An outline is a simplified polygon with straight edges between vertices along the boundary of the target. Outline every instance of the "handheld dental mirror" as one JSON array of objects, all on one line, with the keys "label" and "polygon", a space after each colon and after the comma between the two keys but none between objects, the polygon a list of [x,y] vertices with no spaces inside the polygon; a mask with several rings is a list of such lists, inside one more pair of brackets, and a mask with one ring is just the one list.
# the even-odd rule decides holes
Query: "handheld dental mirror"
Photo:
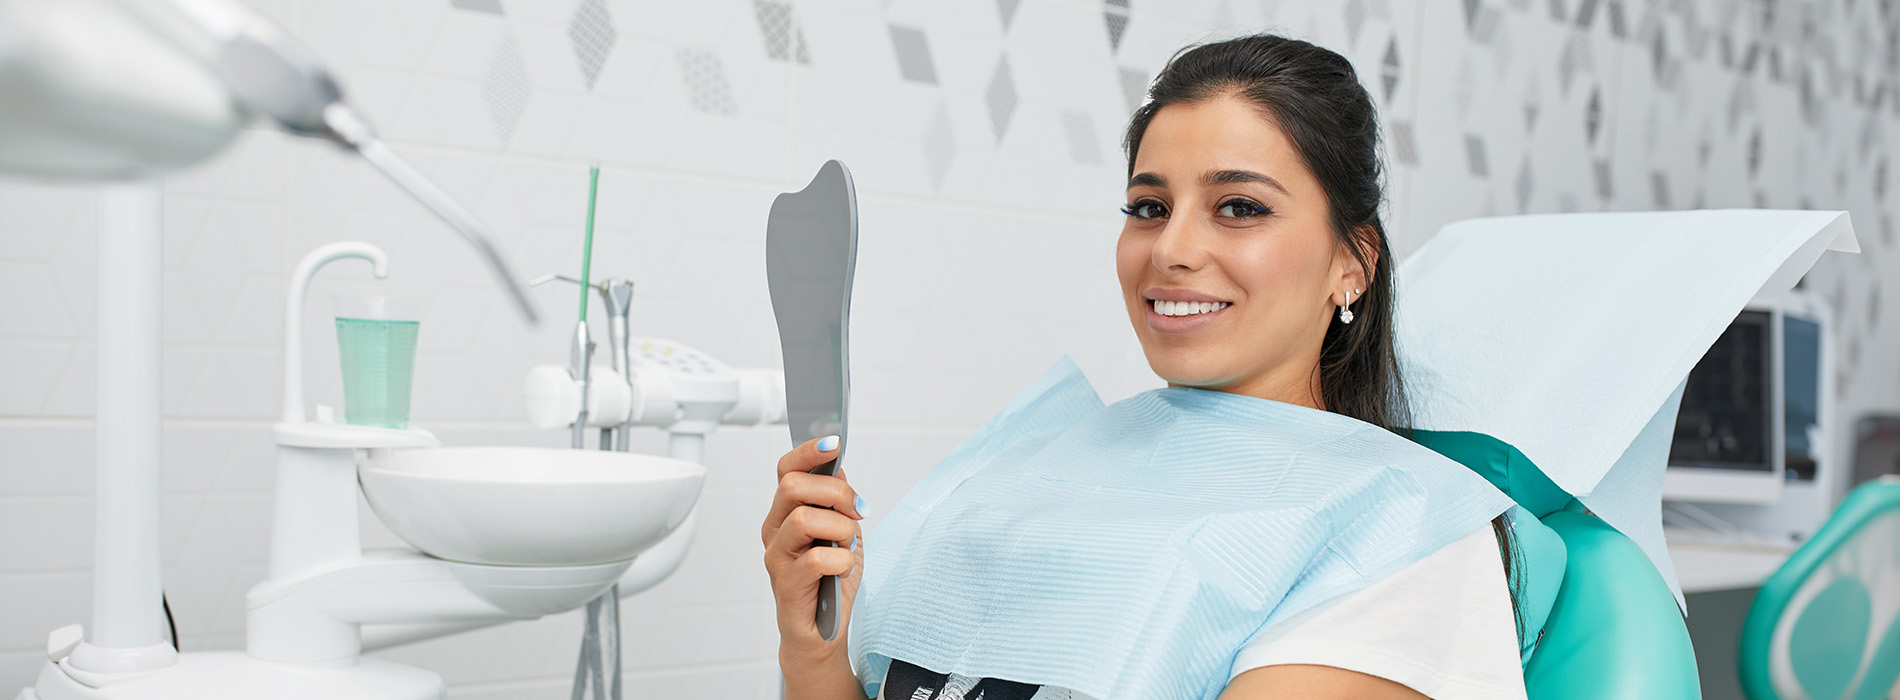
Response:
[{"label": "handheld dental mirror", "polygon": [[[781,342],[786,390],[785,398],[791,440],[795,446],[817,437],[837,435],[842,441],[833,461],[812,470],[818,475],[835,475],[850,441],[846,439],[849,386],[847,329],[857,241],[857,215],[854,189],[849,171],[837,160],[827,161],[804,190],[777,196],[768,217],[767,252],[768,282]],[[838,581],[833,575],[820,580],[815,621],[823,640],[834,640],[840,626],[842,599]],[[819,542],[823,546],[840,546],[835,542]]]}]

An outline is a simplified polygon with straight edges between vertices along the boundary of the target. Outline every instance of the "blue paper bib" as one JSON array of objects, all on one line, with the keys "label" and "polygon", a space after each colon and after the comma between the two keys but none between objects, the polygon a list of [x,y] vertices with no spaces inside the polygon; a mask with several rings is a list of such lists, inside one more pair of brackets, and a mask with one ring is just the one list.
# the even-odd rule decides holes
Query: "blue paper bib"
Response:
[{"label": "blue paper bib", "polygon": [[1246,396],[1182,388],[1155,389],[1105,408],[1077,366],[1066,357],[921,480],[866,540],[865,576],[852,613],[851,650],[855,668],[873,698],[893,657],[939,672],[1062,687],[1097,698],[1216,698],[1225,686],[1234,655],[1256,632],[1313,605],[1369,585],[1478,528],[1513,504],[1508,497],[1462,465],[1375,426],[1336,414]]}]

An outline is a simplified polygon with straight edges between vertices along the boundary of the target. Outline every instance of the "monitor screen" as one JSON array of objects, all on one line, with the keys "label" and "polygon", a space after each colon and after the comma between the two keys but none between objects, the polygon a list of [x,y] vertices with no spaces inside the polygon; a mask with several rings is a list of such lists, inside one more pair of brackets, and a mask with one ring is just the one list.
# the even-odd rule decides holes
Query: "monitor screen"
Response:
[{"label": "monitor screen", "polygon": [[1819,421],[1820,387],[1820,327],[1817,322],[1792,315],[1783,315],[1784,359],[1783,378],[1785,423],[1784,444],[1785,478],[1791,481],[1814,481],[1816,473],[1817,456],[1823,446],[1810,443]]},{"label": "monitor screen", "polygon": [[1736,470],[1752,472],[1774,472],[1775,466],[1771,452],[1772,409],[1771,314],[1763,311],[1743,311],[1689,373],[1668,457],[1670,466]]}]

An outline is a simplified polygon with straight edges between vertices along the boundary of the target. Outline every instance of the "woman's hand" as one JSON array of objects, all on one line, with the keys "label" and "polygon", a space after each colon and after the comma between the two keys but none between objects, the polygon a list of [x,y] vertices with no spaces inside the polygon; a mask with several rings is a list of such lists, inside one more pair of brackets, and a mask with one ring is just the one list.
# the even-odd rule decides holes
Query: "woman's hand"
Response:
[{"label": "woman's hand", "polygon": [[[780,666],[786,678],[787,697],[863,698],[845,649],[850,617],[863,566],[860,501],[840,470],[837,477],[811,474],[811,470],[834,459],[840,445],[837,436],[808,441],[788,452],[778,461],[778,487],[761,531],[765,563],[775,597],[780,638]],[[838,576],[842,600],[838,632],[832,641],[822,640],[814,621],[821,576]],[[839,542],[839,547],[817,546],[818,539]]]}]

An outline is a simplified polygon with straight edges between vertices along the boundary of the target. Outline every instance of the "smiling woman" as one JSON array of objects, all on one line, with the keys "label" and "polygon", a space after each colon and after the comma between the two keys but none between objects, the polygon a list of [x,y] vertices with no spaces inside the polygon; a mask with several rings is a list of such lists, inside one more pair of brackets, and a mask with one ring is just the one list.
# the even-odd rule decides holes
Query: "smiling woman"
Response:
[{"label": "smiling woman", "polygon": [[[1124,305],[1151,368],[1170,386],[1103,407],[1072,365],[1058,365],[922,480],[868,539],[859,537],[854,493],[843,479],[804,473],[827,459],[811,442],[780,460],[780,489],[761,533],[777,600],[788,699],[849,697],[1054,700],[1133,697],[1264,698],[1522,698],[1521,639],[1508,580],[1512,547],[1501,515],[1509,500],[1464,468],[1401,437],[1409,420],[1393,348],[1392,260],[1378,212],[1383,196],[1376,110],[1344,57],[1304,42],[1263,34],[1197,47],[1179,54],[1161,74],[1127,130],[1128,177],[1116,266]],[[821,575],[842,575],[850,645],[818,638],[811,624],[816,582]],[[815,540],[864,542],[855,552],[811,546]]]},{"label": "smiling woman", "polygon": [[[1403,390],[1391,344],[1391,258],[1378,210],[1383,199],[1377,113],[1350,64],[1340,55],[1305,42],[1257,35],[1183,52],[1156,81],[1147,103],[1135,113],[1127,131],[1129,220],[1118,247],[1118,269],[1133,325],[1156,372],[1175,385],[1222,389],[1337,412],[1386,427],[1405,424]],[[1153,300],[1237,302],[1244,295],[1255,302],[1224,327],[1167,324]],[[1222,290],[1184,288],[1189,277]],[[1207,357],[1206,348],[1224,348],[1228,356]]]}]

